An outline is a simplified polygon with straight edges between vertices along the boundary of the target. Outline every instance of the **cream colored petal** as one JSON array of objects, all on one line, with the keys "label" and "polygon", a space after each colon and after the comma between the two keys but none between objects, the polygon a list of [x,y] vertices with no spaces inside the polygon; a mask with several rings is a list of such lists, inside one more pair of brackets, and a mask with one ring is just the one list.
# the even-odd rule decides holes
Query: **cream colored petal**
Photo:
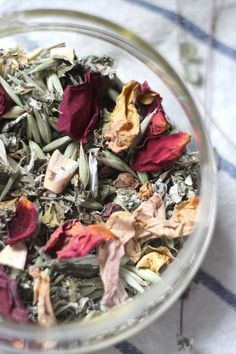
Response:
[{"label": "cream colored petal", "polygon": [[116,212],[111,215],[106,223],[106,228],[107,228],[111,231],[118,237],[122,244],[124,244],[130,239],[134,237],[135,237],[135,232],[134,219],[132,214],[128,212],[123,211],[120,211]]},{"label": "cream colored petal", "polygon": [[49,190],[57,194],[62,192],[63,190],[70,181],[75,172],[79,165],[78,162],[75,161],[71,159],[66,158],[65,156],[61,154],[59,150],[55,150],[52,155],[48,163],[44,183],[44,187]]},{"label": "cream colored petal", "polygon": [[57,321],[55,316],[53,310],[50,298],[50,278],[48,274],[44,271],[40,271],[40,269],[38,268],[31,267],[29,271],[30,275],[34,278],[34,304],[36,304],[37,302],[38,320],[39,325],[46,328],[55,325]]},{"label": "cream colored petal", "polygon": [[62,59],[67,61],[71,63],[72,64],[74,63],[75,53],[73,48],[71,47],[59,47],[57,48],[52,48],[50,51],[50,57],[56,59]]},{"label": "cream colored petal", "polygon": [[136,263],[141,257],[141,248],[139,240],[136,240],[132,238],[124,245],[125,251],[125,255],[131,260]]},{"label": "cream colored petal", "polygon": [[160,195],[156,193],[154,193],[152,197],[146,201],[143,202],[133,213],[134,216],[137,221],[140,220],[144,221],[154,217],[158,218],[159,222],[166,220],[165,208],[163,202],[163,201]]},{"label": "cream colored petal", "polygon": [[20,270],[24,270],[25,265],[27,256],[27,250],[25,246],[24,242],[19,242],[14,245],[10,246],[11,245],[7,245],[0,253],[0,264],[1,264],[15,268]]}]

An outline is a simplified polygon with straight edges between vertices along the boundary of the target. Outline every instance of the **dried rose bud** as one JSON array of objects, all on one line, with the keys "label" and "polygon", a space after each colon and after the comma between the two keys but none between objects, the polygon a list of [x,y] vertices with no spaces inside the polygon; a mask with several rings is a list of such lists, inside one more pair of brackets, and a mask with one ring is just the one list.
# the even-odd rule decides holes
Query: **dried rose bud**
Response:
[{"label": "dried rose bud", "polygon": [[117,188],[127,188],[136,189],[139,185],[139,181],[130,174],[128,173],[120,173],[114,183],[114,186]]},{"label": "dried rose bud", "polygon": [[121,206],[113,202],[108,202],[110,203],[105,204],[103,209],[101,213],[101,217],[104,222],[106,222],[109,218],[111,214],[115,212],[120,211],[122,210]]},{"label": "dried rose bud", "polygon": [[85,82],[79,85],[68,85],[64,92],[62,101],[59,109],[60,113],[58,121],[58,131],[65,134],[75,140],[79,140],[85,145],[88,141],[89,136],[100,117],[99,102],[100,86],[101,88],[100,77],[100,73],[93,73],[88,71],[85,75]]}]

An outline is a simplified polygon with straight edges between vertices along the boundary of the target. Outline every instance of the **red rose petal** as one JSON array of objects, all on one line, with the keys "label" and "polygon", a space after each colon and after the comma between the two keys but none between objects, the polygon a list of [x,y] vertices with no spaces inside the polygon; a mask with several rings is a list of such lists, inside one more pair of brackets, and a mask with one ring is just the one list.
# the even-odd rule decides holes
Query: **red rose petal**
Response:
[{"label": "red rose petal", "polygon": [[101,83],[100,82],[100,73],[93,73],[88,71],[85,75],[85,83],[78,85],[68,85],[64,92],[62,101],[59,109],[60,113],[58,121],[58,129],[60,132],[70,136],[73,140],[80,140],[84,144],[88,143],[88,138],[92,130],[98,121],[100,113],[99,106],[99,95]]},{"label": "red rose petal", "polygon": [[65,247],[60,251],[57,252],[57,257],[59,260],[68,258],[72,258],[85,256],[93,249],[106,239],[110,239],[115,238],[111,231],[100,225],[90,225],[83,229],[85,230],[81,232],[71,240],[67,247]]},{"label": "red rose petal", "polygon": [[80,222],[79,220],[73,219],[74,220],[69,220],[67,221],[63,224],[58,227],[51,236],[47,243],[43,246],[43,251],[47,253],[51,253],[55,254],[56,251],[60,250],[64,247],[68,245],[68,244],[71,240],[73,238],[78,234],[84,231],[84,227]]},{"label": "red rose petal", "polygon": [[[155,136],[157,136],[161,134],[168,129],[169,126],[167,122],[162,104],[162,100],[161,96],[150,88],[146,80],[144,83],[140,85],[140,92],[137,98],[137,103],[141,102],[142,104],[142,110],[144,111],[143,115],[145,117],[151,113],[156,109],[156,113],[152,118],[150,121],[145,134],[144,141],[149,138]],[[144,98],[150,96],[151,99],[152,97],[152,101],[148,104],[143,104],[143,102]]]},{"label": "red rose petal", "polygon": [[166,136],[153,137],[146,139],[144,145],[138,149],[134,157],[132,168],[136,171],[141,171],[139,172],[148,171],[153,171],[164,168],[168,168],[173,162],[181,156],[191,138],[191,136],[186,133],[181,132]]},{"label": "red rose petal", "polygon": [[35,234],[37,230],[38,218],[38,212],[34,204],[25,197],[21,197],[18,202],[16,208],[16,214],[7,225],[7,237],[6,244],[12,245],[29,237]]},{"label": "red rose petal", "polygon": [[28,313],[22,304],[22,303],[17,292],[17,282],[4,272],[2,267],[0,267],[0,300],[1,298],[0,305],[0,314],[5,318],[13,319],[15,321],[19,323],[26,323],[28,320]]},{"label": "red rose petal", "polygon": [[0,118],[13,106],[13,102],[12,100],[4,89],[2,85],[0,85]]}]

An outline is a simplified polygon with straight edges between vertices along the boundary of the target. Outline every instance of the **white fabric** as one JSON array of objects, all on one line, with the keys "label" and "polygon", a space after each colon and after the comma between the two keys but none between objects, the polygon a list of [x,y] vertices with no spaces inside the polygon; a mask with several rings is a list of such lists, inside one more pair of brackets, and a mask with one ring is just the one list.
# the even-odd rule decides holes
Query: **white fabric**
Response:
[{"label": "white fabric", "polygon": [[[209,290],[210,283],[204,286],[204,282],[192,283],[189,297],[184,301],[184,335],[194,338],[193,354],[235,354],[236,335],[235,301],[236,287],[235,277],[236,261],[235,253],[236,249],[235,227],[236,223],[235,211],[236,203],[236,168],[227,162],[235,163],[235,147],[227,141],[223,135],[212,122],[216,122],[224,134],[236,144],[235,134],[236,128],[236,106],[235,102],[236,82],[236,58],[221,52],[217,49],[212,49],[212,64],[207,73],[208,83],[198,88],[188,84],[191,91],[198,101],[200,106],[203,107],[204,96],[206,92],[206,106],[208,113],[211,118],[208,123],[212,143],[222,158],[227,160],[219,173],[219,207],[216,226],[213,240],[202,267],[204,271],[226,290],[226,295],[216,287],[215,291]],[[206,75],[206,60],[209,52],[207,43],[195,38],[189,31],[179,28],[175,22],[167,18],[159,11],[151,10],[142,5],[146,1],[108,0],[85,0],[41,1],[34,2],[34,7],[54,7],[75,9],[106,18],[130,29],[146,40],[164,56],[182,76],[182,67],[179,61],[177,44],[179,39],[189,41],[197,47],[201,61],[199,68],[204,78]],[[113,354],[117,353],[136,354],[138,349],[145,354],[151,354],[155,353],[166,354],[178,353],[178,347],[176,341],[176,334],[179,330],[180,300],[173,305],[171,309],[156,322],[128,341],[136,348],[117,346],[102,352],[105,354]],[[180,6],[181,14],[206,32],[210,33],[213,0],[187,0],[177,1]],[[236,49],[235,30],[236,0],[224,0],[220,12],[215,33],[215,37],[224,44]],[[149,4],[156,5],[168,10],[176,11],[176,2],[172,0],[148,0]],[[16,9],[15,1],[7,0],[1,0],[1,10],[9,10]],[[31,7],[32,0],[17,2],[18,9]],[[227,293],[231,300],[225,301]],[[216,6],[221,2],[215,1]]]}]

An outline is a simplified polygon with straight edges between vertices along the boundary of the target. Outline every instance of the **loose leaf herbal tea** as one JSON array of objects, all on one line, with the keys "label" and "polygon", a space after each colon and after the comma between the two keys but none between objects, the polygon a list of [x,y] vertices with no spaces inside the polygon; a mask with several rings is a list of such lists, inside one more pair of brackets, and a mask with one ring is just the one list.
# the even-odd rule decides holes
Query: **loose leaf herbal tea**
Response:
[{"label": "loose leaf herbal tea", "polygon": [[152,90],[147,82],[141,83],[134,80],[122,85],[113,68],[113,59],[107,56],[78,58],[73,48],[60,44],[50,48],[39,49],[27,54],[21,47],[0,51],[0,292],[1,298],[0,317],[21,323],[30,322],[46,327],[76,319],[88,318],[128,301],[138,293],[143,293],[150,284],[159,281],[165,268],[173,263],[185,240],[191,233],[196,221],[199,202],[199,161],[197,152],[189,152],[188,147],[191,136],[176,129],[166,116],[159,93]]}]

